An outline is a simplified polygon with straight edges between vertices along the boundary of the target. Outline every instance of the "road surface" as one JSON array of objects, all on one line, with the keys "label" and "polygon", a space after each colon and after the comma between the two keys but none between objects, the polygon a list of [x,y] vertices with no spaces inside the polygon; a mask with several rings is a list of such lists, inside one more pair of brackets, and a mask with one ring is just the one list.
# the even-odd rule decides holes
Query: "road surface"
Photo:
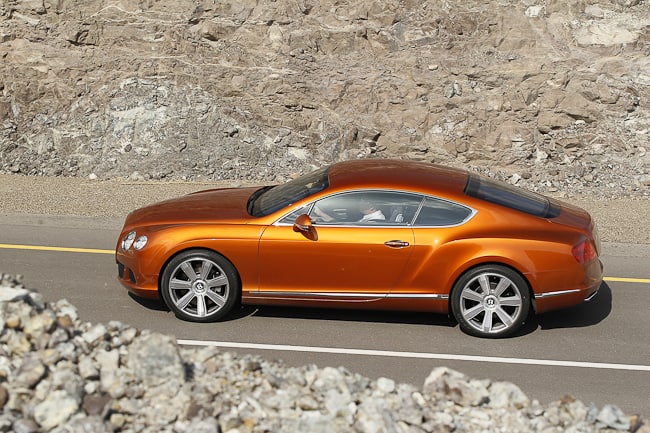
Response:
[{"label": "road surface", "polygon": [[273,308],[242,308],[222,323],[196,324],[180,321],[159,303],[141,301],[130,296],[117,282],[113,252],[122,220],[107,218],[25,216],[0,216],[0,272],[23,275],[25,285],[42,293],[48,302],[66,298],[78,308],[82,320],[96,323],[118,320],[136,327],[174,335],[182,345],[213,344],[231,351],[258,353],[269,359],[280,359],[289,365],[342,366],[371,378],[386,377],[420,386],[433,368],[444,365],[476,378],[510,381],[516,384],[532,399],[537,399],[544,404],[571,395],[587,404],[615,404],[628,414],[650,415],[650,340],[647,336],[650,322],[650,245],[607,243],[603,244],[606,280],[594,301],[575,308],[543,315],[528,323],[522,335],[504,340],[484,340],[464,335],[453,321],[444,316],[425,314]]}]

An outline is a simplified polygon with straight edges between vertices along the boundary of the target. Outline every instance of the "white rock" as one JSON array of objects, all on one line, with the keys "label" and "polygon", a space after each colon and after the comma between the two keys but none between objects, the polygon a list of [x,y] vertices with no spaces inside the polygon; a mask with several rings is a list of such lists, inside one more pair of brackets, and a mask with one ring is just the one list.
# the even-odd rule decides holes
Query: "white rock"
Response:
[{"label": "white rock", "polygon": [[46,400],[35,406],[34,411],[34,418],[40,426],[47,430],[49,430],[60,425],[69,419],[71,415],[75,413],[79,408],[77,400],[62,390],[56,390],[49,394]]}]

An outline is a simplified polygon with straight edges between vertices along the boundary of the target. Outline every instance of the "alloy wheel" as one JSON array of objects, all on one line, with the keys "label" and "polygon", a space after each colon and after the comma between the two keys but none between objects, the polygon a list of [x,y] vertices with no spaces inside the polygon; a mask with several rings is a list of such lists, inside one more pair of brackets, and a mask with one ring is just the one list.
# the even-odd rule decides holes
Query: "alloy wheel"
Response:
[{"label": "alloy wheel", "polygon": [[201,322],[215,320],[224,316],[232,307],[238,290],[234,268],[221,256],[208,252],[193,252],[195,253],[181,255],[168,264],[163,275],[162,294],[167,305],[180,317],[187,320]]},{"label": "alloy wheel", "polygon": [[522,326],[529,310],[529,297],[526,283],[518,274],[507,268],[494,267],[490,268],[480,268],[463,276],[454,291],[452,309],[463,330],[473,335],[484,337],[498,337],[509,335]]}]

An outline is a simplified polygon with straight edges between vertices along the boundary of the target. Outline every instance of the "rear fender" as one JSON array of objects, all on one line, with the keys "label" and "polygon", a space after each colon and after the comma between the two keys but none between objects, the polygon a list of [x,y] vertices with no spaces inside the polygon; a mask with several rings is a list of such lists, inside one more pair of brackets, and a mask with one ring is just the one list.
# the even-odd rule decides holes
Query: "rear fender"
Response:
[{"label": "rear fender", "polygon": [[[505,265],[521,275],[529,286],[533,308],[537,310],[535,295],[575,287],[583,284],[580,276],[584,274],[584,270],[572,255],[570,244],[544,241],[501,239],[493,239],[489,240],[481,239],[480,243],[469,241],[460,241],[460,245],[469,242],[469,250],[473,251],[472,255],[457,263],[445,284],[451,290],[462,275],[478,266],[492,264]],[[454,255],[453,249],[445,252]],[[504,242],[509,243],[506,249]],[[467,248],[468,244],[461,247]]]},{"label": "rear fender", "polygon": [[530,286],[534,290],[534,276],[539,268],[538,261],[540,252],[549,250],[548,243],[543,242],[539,245],[531,244],[531,240],[498,239],[472,239],[456,241],[443,245],[437,255],[443,255],[447,257],[457,257],[456,262],[447,263],[448,269],[452,269],[443,284],[450,290],[461,276],[475,267],[488,264],[495,264],[504,265],[516,271],[528,281]]}]

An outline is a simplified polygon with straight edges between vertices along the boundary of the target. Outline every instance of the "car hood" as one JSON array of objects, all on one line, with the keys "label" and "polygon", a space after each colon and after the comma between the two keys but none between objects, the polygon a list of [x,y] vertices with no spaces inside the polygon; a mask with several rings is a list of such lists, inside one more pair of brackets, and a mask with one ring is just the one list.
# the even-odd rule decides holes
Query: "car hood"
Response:
[{"label": "car hood", "polygon": [[236,188],[214,189],[196,192],[191,194],[157,203],[135,210],[129,214],[125,223],[125,228],[146,225],[164,225],[202,223],[245,223],[253,217],[247,212],[247,203],[250,196],[258,187]]}]

